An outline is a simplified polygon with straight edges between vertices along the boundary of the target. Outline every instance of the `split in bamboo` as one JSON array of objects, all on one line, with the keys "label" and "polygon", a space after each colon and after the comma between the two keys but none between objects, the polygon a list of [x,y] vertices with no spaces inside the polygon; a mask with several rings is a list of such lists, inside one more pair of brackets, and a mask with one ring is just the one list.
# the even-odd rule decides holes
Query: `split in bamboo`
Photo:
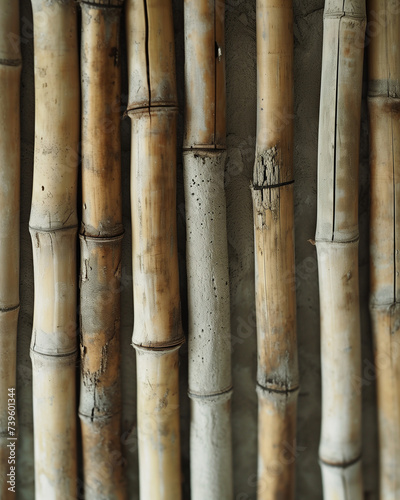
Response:
[{"label": "split in bamboo", "polygon": [[258,357],[257,390],[259,400],[258,421],[258,500],[270,500],[278,498],[293,499],[295,489],[295,460],[290,451],[295,448],[297,399],[299,387],[297,354],[295,289],[291,281],[282,279],[288,272],[294,272],[294,265],[293,142],[293,122],[283,123],[280,117],[293,115],[293,17],[292,2],[285,0],[257,0],[257,127],[256,150],[252,189],[255,239],[255,268]]},{"label": "split in bamboo", "polygon": [[134,289],[134,329],[132,341],[137,353],[137,387],[140,497],[144,500],[179,500],[181,496],[180,449],[179,417],[178,350],[184,339],[181,326],[177,248],[176,209],[176,142],[177,106],[173,20],[171,0],[127,0],[126,10],[129,88],[128,113],[132,120],[131,181],[132,234],[133,246],[132,254]]},{"label": "split in bamboo", "polygon": [[77,214],[76,210],[79,127],[79,83],[76,6],[74,0],[32,0],[34,33],[35,79],[35,139],[33,188],[30,224],[33,252],[35,301],[31,353],[33,369],[33,397],[35,476],[36,499],[59,500],[76,497],[77,486],[75,365],[77,352],[76,323],[77,274],[76,257],[77,233]]},{"label": "split in bamboo", "polygon": [[119,34],[122,0],[107,1],[93,0],[90,4],[81,1],[82,19],[81,61],[82,109],[82,222],[80,237],[81,261],[80,295],[81,301],[81,382],[79,415],[81,422],[83,454],[84,489],[86,500],[122,500],[126,498],[121,441],[120,335],[120,291],[122,238],[123,234],[121,200],[120,105],[120,61]]},{"label": "split in bamboo", "polygon": [[16,369],[17,347],[17,331],[19,308],[19,235],[20,201],[20,87],[21,59],[19,43],[15,43],[19,33],[19,4],[14,0],[0,0],[0,107],[1,111],[0,134],[0,298],[0,470],[0,498],[6,500],[15,498],[16,456],[10,452],[15,451],[17,442],[16,409]]},{"label": "split in bamboo", "polygon": [[365,26],[365,0],[327,0],[325,4],[318,155],[318,195],[316,241],[318,260],[321,320],[322,408],[322,423],[320,449],[320,458],[325,499],[361,500],[363,496],[361,461],[361,390],[356,383],[361,374],[361,351],[358,276],[358,161],[363,61],[363,46]]},{"label": "split in bamboo", "polygon": [[380,452],[380,499],[385,500],[400,500],[400,286],[399,275],[400,267],[400,119],[400,12],[397,6],[388,0],[371,0],[368,5],[369,12],[379,12],[384,22],[371,39],[368,47],[369,63],[369,99],[371,187],[370,236],[370,309],[374,336],[378,402],[378,413]]},{"label": "split in bamboo", "polygon": [[225,130],[225,57],[224,34],[224,1],[184,0],[185,49],[185,78],[186,112],[183,161],[184,170],[187,244],[187,269],[189,324],[189,395],[191,399],[190,458],[191,474],[191,497],[195,500],[209,499],[213,500],[231,499],[233,495],[232,480],[231,407],[232,385],[231,376],[230,313],[228,253],[226,222],[226,206],[224,186],[224,168],[226,155]]}]

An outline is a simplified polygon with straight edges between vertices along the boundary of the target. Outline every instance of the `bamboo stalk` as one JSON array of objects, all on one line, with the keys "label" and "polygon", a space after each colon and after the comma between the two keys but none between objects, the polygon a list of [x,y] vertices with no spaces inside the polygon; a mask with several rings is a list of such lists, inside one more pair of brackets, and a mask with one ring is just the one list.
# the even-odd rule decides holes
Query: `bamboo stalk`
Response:
[{"label": "bamboo stalk", "polygon": [[327,0],[325,4],[318,157],[318,201],[316,239],[319,275],[321,326],[322,399],[322,423],[320,447],[320,460],[323,479],[324,499],[362,500],[363,496],[361,461],[361,392],[354,382],[361,375],[361,354],[358,275],[358,161],[363,61],[363,44],[365,25],[365,0]]},{"label": "bamboo stalk", "polygon": [[252,189],[255,235],[255,267],[258,359],[257,388],[259,402],[258,425],[258,499],[294,498],[295,484],[295,456],[288,456],[288,450],[295,448],[297,395],[299,390],[296,331],[296,311],[295,290],[291,285],[291,280],[281,279],[289,271],[294,273],[293,139],[293,121],[283,124],[279,116],[293,114],[293,19],[292,2],[280,0],[258,0],[256,5],[257,11],[257,127],[256,150]]},{"label": "bamboo stalk", "polygon": [[45,500],[76,498],[77,479],[75,368],[77,351],[76,332],[76,253],[77,219],[76,207],[79,128],[79,84],[76,7],[72,0],[32,0],[34,30],[35,78],[35,139],[33,188],[30,224],[33,252],[35,301],[31,353],[33,369],[33,407],[34,425],[35,485],[36,498]]},{"label": "bamboo stalk", "polygon": [[129,87],[128,113],[132,121],[131,177],[132,245],[135,320],[132,341],[137,353],[137,381],[140,495],[142,499],[179,500],[181,496],[178,365],[178,349],[184,339],[181,328],[176,223],[176,141],[177,107],[173,21],[171,0],[128,0],[126,9]]},{"label": "bamboo stalk", "polygon": [[371,39],[369,47],[369,100],[371,186],[370,239],[370,261],[371,265],[370,286],[370,309],[374,335],[378,401],[378,413],[380,452],[380,498],[386,500],[400,500],[400,333],[399,282],[398,277],[400,268],[399,255],[400,246],[399,215],[400,139],[399,107],[400,99],[400,11],[393,12],[391,2],[384,0],[371,0],[368,5],[369,12],[379,12],[384,23]]},{"label": "bamboo stalk", "polygon": [[184,0],[185,45],[185,77],[186,111],[183,161],[184,165],[185,199],[187,238],[187,269],[189,324],[189,395],[191,400],[190,455],[191,479],[191,496],[193,500],[210,499],[229,499],[233,498],[232,483],[232,457],[230,409],[232,391],[231,370],[230,317],[228,254],[226,224],[226,206],[224,186],[224,167],[226,155],[225,130],[225,58],[224,35],[224,2],[205,0]]},{"label": "bamboo stalk", "polygon": [[16,385],[17,330],[19,309],[19,249],[20,179],[20,119],[19,121],[21,58],[19,44],[15,44],[15,39],[19,33],[19,3],[11,0],[1,0],[0,7],[0,181],[0,354],[0,498],[7,500],[15,497],[16,459],[15,453],[17,436],[16,415],[15,411]]},{"label": "bamboo stalk", "polygon": [[81,300],[81,382],[79,416],[81,421],[85,499],[122,500],[126,498],[121,445],[120,337],[120,291],[122,236],[120,127],[120,79],[119,32],[122,1],[115,0],[105,3],[98,0],[88,4],[81,1],[82,19],[81,59],[82,115],[82,222],[80,238],[81,260],[80,296]]}]

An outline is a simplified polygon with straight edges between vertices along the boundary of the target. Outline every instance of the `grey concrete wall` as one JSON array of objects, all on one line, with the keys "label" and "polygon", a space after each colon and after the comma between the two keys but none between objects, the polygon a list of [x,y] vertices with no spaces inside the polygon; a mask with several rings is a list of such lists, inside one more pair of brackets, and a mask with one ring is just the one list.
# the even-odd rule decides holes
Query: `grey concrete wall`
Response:
[{"label": "grey concrete wall", "polygon": [[[226,184],[231,291],[231,315],[234,394],[232,407],[234,460],[234,500],[254,500],[256,496],[257,399],[255,391],[257,358],[256,354],[252,206],[249,187],[254,158],[256,115],[256,79],[255,0],[226,0],[227,112],[227,141]],[[314,238],[316,219],[316,186],[318,119],[322,42],[323,0],[295,0],[295,109],[293,118],[295,129],[295,192],[296,278],[300,381],[297,448],[292,450],[297,466],[297,499],[317,500],[322,498],[321,482],[318,461],[321,403],[318,279],[315,247],[308,241]],[[21,96],[22,159],[21,212],[21,304],[18,347],[18,405],[19,411],[18,500],[33,500],[33,476],[32,373],[29,352],[33,307],[33,281],[31,244],[28,228],[32,183],[34,127],[33,53],[32,20],[30,0],[21,0],[21,34],[23,61]],[[368,138],[366,103],[364,90],[360,161],[360,278],[363,357],[363,413],[365,500],[377,499],[377,448],[375,390],[374,376],[370,369],[372,361],[372,344],[368,311],[368,208],[369,201]],[[130,254],[129,158],[130,140],[130,122],[126,118],[122,120],[123,195],[124,221],[126,233],[123,244],[122,333],[123,431],[122,440],[131,500],[138,499],[138,475],[136,422],[135,355],[130,343],[133,322],[132,289]],[[187,344],[181,350],[181,404],[182,458],[184,498],[189,500],[189,401],[187,395]],[[182,290],[183,322],[187,334],[185,267],[185,226],[181,155],[178,151],[178,208],[179,252]],[[183,0],[174,0],[178,82],[180,111],[179,128],[181,145],[183,126]],[[125,59],[123,54],[123,82],[121,116],[127,101],[127,79]],[[122,42],[125,46],[123,29]]]}]

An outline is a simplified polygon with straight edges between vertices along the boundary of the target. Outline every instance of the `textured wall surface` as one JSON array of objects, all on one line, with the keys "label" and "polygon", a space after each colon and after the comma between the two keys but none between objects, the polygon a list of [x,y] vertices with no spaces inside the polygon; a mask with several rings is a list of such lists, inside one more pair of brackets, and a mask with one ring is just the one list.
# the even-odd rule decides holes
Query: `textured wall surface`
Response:
[{"label": "textured wall surface", "polygon": [[[228,146],[225,175],[231,290],[232,363],[234,392],[233,400],[234,500],[254,500],[256,496],[257,400],[255,391],[257,362],[255,328],[253,231],[251,194],[249,188],[254,158],[256,117],[256,87],[255,0],[226,0],[227,136]],[[314,239],[316,220],[316,187],[318,120],[324,0],[294,0],[295,26],[295,108],[293,116],[282,116],[283,123],[294,119],[295,131],[295,192],[296,282],[297,299],[300,384],[297,448],[292,442],[286,445],[297,465],[297,499],[317,500],[323,498],[318,460],[321,407],[318,277],[315,247],[308,241]],[[32,252],[28,226],[32,185],[34,121],[33,48],[32,14],[29,0],[21,0],[21,45],[23,57],[21,96],[22,157],[21,174],[21,306],[18,347],[18,401],[19,409],[18,500],[34,499],[33,484],[32,372],[29,351],[32,324],[33,294]],[[126,54],[122,54],[123,83],[121,112],[122,128],[123,214],[126,234],[123,242],[122,313],[123,433],[121,437],[129,482],[130,500],[138,499],[136,412],[135,354],[130,344],[133,324],[129,185],[130,122],[123,115],[127,100]],[[364,480],[365,500],[377,499],[377,445],[375,391],[375,377],[372,367],[372,345],[368,309],[368,226],[369,188],[366,89],[364,85],[360,164],[360,284],[363,355],[361,380],[348,383],[357,383],[363,391]],[[185,499],[189,499],[189,400],[187,396],[187,344],[180,350],[182,461]],[[187,325],[185,260],[185,219],[181,151],[178,149],[178,192],[177,209],[183,317],[184,329]],[[178,82],[180,111],[178,148],[181,148],[183,127],[183,0],[174,0]],[[125,48],[125,32],[123,27],[121,37]]]}]

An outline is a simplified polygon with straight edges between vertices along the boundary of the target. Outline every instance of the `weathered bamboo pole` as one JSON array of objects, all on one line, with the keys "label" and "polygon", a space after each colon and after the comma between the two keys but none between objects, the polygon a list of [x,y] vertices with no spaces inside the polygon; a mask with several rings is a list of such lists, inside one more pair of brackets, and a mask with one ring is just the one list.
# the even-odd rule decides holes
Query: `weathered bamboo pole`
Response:
[{"label": "weathered bamboo pole", "polygon": [[327,0],[325,4],[318,154],[318,195],[316,241],[319,275],[321,326],[322,399],[322,423],[320,449],[320,458],[325,499],[361,500],[363,496],[361,461],[361,392],[355,381],[361,376],[361,352],[359,306],[358,271],[358,172],[362,74],[363,68],[363,44],[365,25],[365,0]]},{"label": "weathered bamboo pole", "polygon": [[120,328],[120,291],[122,236],[120,122],[120,75],[119,34],[122,0],[109,1],[105,4],[102,0],[94,0],[90,3],[81,2],[82,18],[81,62],[82,111],[82,223],[80,236],[81,262],[80,294],[81,300],[81,382],[79,415],[81,420],[83,455],[84,487],[86,499],[122,500],[126,498],[121,445]]},{"label": "weathered bamboo pole", "polygon": [[33,188],[30,224],[33,252],[35,301],[31,353],[33,369],[33,405],[34,427],[35,479],[36,498],[49,500],[75,498],[77,486],[75,369],[77,349],[76,326],[77,269],[76,265],[77,221],[76,205],[79,128],[79,86],[76,8],[74,0],[32,0],[34,30],[35,80],[35,139]]},{"label": "weathered bamboo pole", "polygon": [[225,57],[224,34],[224,2],[212,0],[184,0],[185,55],[185,79],[186,113],[183,160],[184,171],[187,242],[187,270],[189,325],[189,395],[191,400],[190,455],[191,479],[191,496],[193,500],[210,499],[231,499],[233,495],[232,480],[231,408],[232,383],[231,378],[230,311],[228,253],[226,222],[226,206],[224,184],[224,167],[226,155],[225,122]]},{"label": "weathered bamboo pole", "polygon": [[258,434],[258,499],[294,498],[295,484],[295,456],[288,451],[295,449],[297,396],[299,391],[296,331],[296,310],[295,291],[290,280],[281,279],[287,271],[294,272],[293,137],[293,122],[282,123],[281,115],[293,115],[293,14],[291,1],[277,0],[258,0],[256,5],[257,11],[257,128],[255,161],[252,187],[255,239],[256,302],[258,357],[257,390],[259,399]]},{"label": "weathered bamboo pole", "polygon": [[17,346],[17,329],[19,309],[19,237],[20,191],[20,119],[19,121],[21,58],[19,44],[15,44],[19,31],[19,4],[13,0],[0,0],[0,179],[0,351],[0,498],[7,500],[15,497],[16,447],[17,428],[16,423],[16,368]]},{"label": "weathered bamboo pole", "polygon": [[369,60],[369,99],[371,187],[370,238],[370,309],[374,334],[378,403],[379,438],[380,444],[380,500],[400,500],[400,306],[399,272],[400,239],[399,218],[400,202],[400,123],[399,119],[400,103],[400,12],[398,8],[393,12],[394,3],[387,0],[371,0],[368,5],[369,12],[379,12],[384,22],[371,38],[368,50]]},{"label": "weathered bamboo pole", "polygon": [[137,353],[137,377],[140,496],[143,500],[180,500],[181,494],[179,414],[178,350],[184,339],[181,327],[176,222],[176,142],[177,106],[173,20],[171,0],[127,0],[126,12],[128,57],[129,93],[128,113],[132,120],[131,173],[132,243],[135,318],[132,341]]}]

